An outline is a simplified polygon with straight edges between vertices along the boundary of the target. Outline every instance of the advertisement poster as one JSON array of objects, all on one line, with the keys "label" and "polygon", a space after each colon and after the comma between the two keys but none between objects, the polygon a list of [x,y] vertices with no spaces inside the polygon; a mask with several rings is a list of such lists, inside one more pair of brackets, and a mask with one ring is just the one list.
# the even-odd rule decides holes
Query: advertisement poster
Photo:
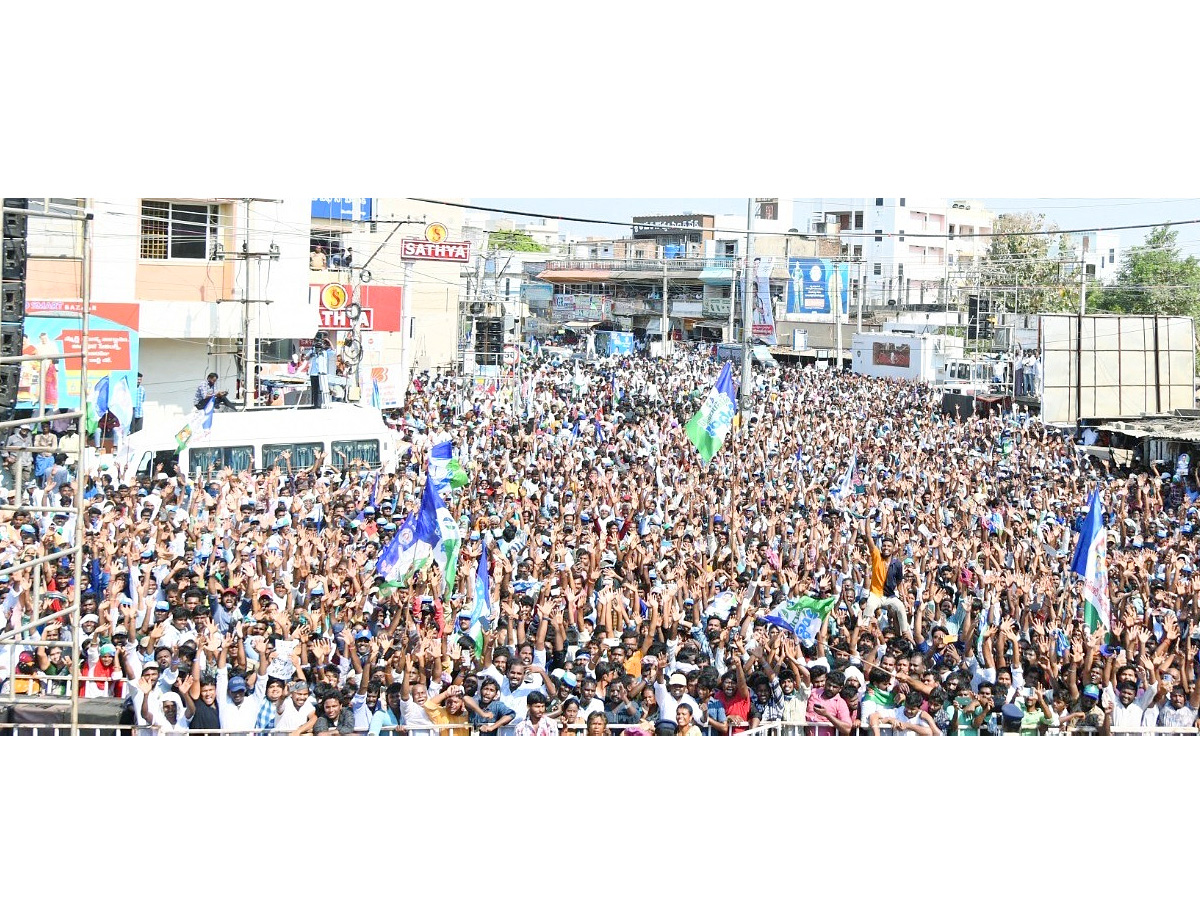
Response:
[{"label": "advertisement poster", "polygon": [[362,331],[399,332],[402,328],[402,286],[362,285],[331,283],[329,284],[309,284],[309,304],[315,309],[316,317],[312,324],[317,329],[332,331],[350,330],[356,325],[350,314],[356,304],[361,310],[361,317],[357,324]]},{"label": "advertisement poster", "polygon": [[403,405],[406,387],[403,376],[403,367],[399,364],[365,367],[360,370],[363,374],[362,396],[371,405],[381,409],[397,408]]},{"label": "advertisement poster", "polygon": [[[139,306],[135,304],[92,304],[88,340],[88,388],[107,375],[114,384],[125,376],[132,391],[136,385],[139,343]],[[80,354],[82,337],[79,301],[46,301],[30,300],[26,308],[23,354],[28,355],[59,352]],[[52,409],[69,409],[81,406],[80,358],[22,363],[17,408],[28,409],[36,407],[43,390],[46,407]]]},{"label": "advertisement poster", "polygon": [[776,345],[777,339],[773,305],[770,292],[770,275],[773,262],[772,257],[754,259],[754,277],[751,290],[752,310],[752,336],[770,345]]},{"label": "advertisement poster", "polygon": [[887,366],[907,369],[910,365],[910,345],[898,343],[872,342],[872,363],[876,366]]},{"label": "advertisement poster", "polygon": [[790,258],[788,262],[789,276],[786,301],[788,314],[832,314],[833,308],[831,298],[835,291],[841,298],[843,316],[849,313],[850,278],[849,265],[845,263],[834,264],[831,260],[812,258]]}]

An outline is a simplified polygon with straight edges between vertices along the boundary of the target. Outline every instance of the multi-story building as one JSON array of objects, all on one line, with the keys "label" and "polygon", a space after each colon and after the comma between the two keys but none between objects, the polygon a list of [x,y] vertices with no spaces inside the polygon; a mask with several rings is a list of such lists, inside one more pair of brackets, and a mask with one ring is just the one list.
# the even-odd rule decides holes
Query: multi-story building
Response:
[{"label": "multi-story building", "polygon": [[861,261],[866,289],[863,300],[867,305],[906,308],[954,305],[956,288],[964,284],[989,250],[995,215],[975,201],[957,201],[899,197],[822,200],[823,209],[814,216],[814,228],[838,235],[850,261]]},{"label": "multi-story building", "polygon": [[[141,198],[50,199],[49,206],[60,211],[90,209],[94,212],[90,244],[85,249],[81,224],[60,219],[30,219],[26,333],[28,341],[74,341],[78,325],[66,325],[72,312],[77,321],[85,250],[90,260],[91,338],[90,383],[104,374],[135,379],[138,371],[145,373],[145,421],[190,410],[192,394],[208,372],[216,372],[233,397],[243,370],[242,343],[246,331],[268,359],[277,341],[305,335],[295,329],[306,313],[308,253],[308,200],[261,201],[229,198],[163,197]],[[67,390],[58,397],[59,406],[79,403],[78,373],[65,372]],[[46,209],[47,200],[35,200],[34,207]]]}]

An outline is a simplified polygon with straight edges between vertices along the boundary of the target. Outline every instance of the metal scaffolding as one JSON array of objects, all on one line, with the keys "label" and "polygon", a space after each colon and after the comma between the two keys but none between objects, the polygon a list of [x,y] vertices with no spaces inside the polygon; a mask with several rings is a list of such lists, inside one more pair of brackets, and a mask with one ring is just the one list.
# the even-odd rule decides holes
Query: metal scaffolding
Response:
[{"label": "metal scaffolding", "polygon": [[[85,209],[75,215],[4,207],[2,213],[79,222],[82,231],[80,338],[77,352],[0,357],[0,364],[35,364],[44,370],[46,362],[62,361],[69,367],[77,367],[80,377],[78,408],[65,412],[46,410],[45,378],[40,376],[37,402],[29,417],[17,419],[8,410],[0,424],[0,444],[6,444],[14,429],[43,422],[76,420],[80,444],[74,475],[74,521],[68,548],[51,552],[39,545],[41,554],[0,567],[0,577],[29,571],[30,610],[22,611],[20,625],[12,629],[9,621],[0,622],[0,658],[6,655],[11,665],[0,699],[3,703],[69,706],[70,735],[79,735],[80,637],[81,584],[83,569],[83,543],[87,534],[83,519],[84,490],[86,485],[86,398],[88,391],[88,361],[93,213]],[[61,647],[70,657],[70,677],[67,697],[41,692],[34,694],[17,692],[17,660],[22,649]],[[44,612],[43,566],[68,556],[73,560],[73,584],[64,594],[66,605],[57,611]],[[65,510],[61,507],[33,506],[26,501],[24,489],[34,470],[18,463],[12,467],[11,503],[0,503],[0,511],[10,513],[10,519],[21,513],[48,515]],[[44,624],[69,619],[70,640],[40,640],[40,632]]]}]

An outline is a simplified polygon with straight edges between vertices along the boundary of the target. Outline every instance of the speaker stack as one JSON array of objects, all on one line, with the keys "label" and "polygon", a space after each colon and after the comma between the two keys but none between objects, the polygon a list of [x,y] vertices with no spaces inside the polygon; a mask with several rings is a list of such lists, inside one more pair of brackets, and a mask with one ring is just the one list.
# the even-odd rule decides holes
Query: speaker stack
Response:
[{"label": "speaker stack", "polygon": [[504,321],[502,317],[481,317],[476,319],[475,338],[475,356],[477,365],[497,366],[501,364],[504,344]]},{"label": "speaker stack", "polygon": [[[3,212],[3,230],[2,283],[0,297],[0,357],[20,355],[23,347],[27,277],[27,242],[28,218],[25,214]],[[16,404],[20,377],[20,363],[0,363],[0,418],[6,419],[11,417]],[[28,208],[28,198],[3,198],[3,208],[24,210]]]}]

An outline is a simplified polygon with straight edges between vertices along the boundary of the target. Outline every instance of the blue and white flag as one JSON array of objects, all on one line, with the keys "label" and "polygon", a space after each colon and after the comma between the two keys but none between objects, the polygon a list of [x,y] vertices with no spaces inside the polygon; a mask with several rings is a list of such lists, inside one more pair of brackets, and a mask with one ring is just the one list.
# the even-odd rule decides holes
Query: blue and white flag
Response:
[{"label": "blue and white flag", "polygon": [[1071,565],[1071,570],[1082,578],[1085,620],[1088,629],[1093,632],[1100,625],[1109,630],[1111,621],[1106,558],[1107,546],[1107,531],[1103,524],[1104,516],[1100,501],[1100,493],[1098,488],[1092,495],[1087,515],[1083,521]]},{"label": "blue and white flag", "polygon": [[489,621],[492,615],[491,594],[491,585],[486,541],[480,540],[481,551],[474,580],[474,600],[468,632],[473,640],[476,657],[482,658],[484,646],[484,633],[485,623]]},{"label": "blue and white flag", "polygon": [[851,459],[845,476],[839,481],[837,486],[833,492],[833,497],[841,503],[846,503],[850,498],[853,493],[853,481],[856,475],[857,459],[857,455],[856,450],[852,452]]},{"label": "blue and white flag", "polygon": [[428,472],[431,479],[439,492],[452,488],[459,488],[469,483],[469,476],[458,461],[454,459],[451,441],[443,441],[433,446],[431,450]]},{"label": "blue and white flag", "polygon": [[698,411],[685,426],[685,431],[706,465],[719,450],[732,427],[733,420],[737,412],[737,402],[731,374],[731,364],[726,361],[714,385]]}]

